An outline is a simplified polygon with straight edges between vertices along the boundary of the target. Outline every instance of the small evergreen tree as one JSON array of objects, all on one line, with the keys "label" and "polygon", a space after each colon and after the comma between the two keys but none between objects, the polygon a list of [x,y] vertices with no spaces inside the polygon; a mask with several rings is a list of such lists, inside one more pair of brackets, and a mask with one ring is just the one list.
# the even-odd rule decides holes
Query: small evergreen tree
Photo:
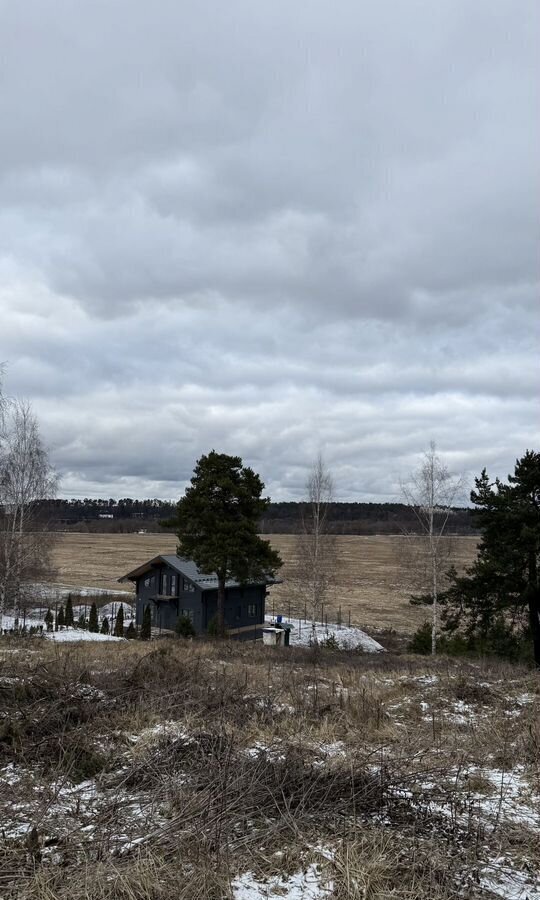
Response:
[{"label": "small evergreen tree", "polygon": [[123,606],[121,603],[116,617],[114,631],[114,636],[119,637],[124,637],[124,617]]},{"label": "small evergreen tree", "polygon": [[417,630],[414,634],[408,646],[408,651],[411,653],[423,655],[429,655],[432,651],[432,626],[430,622],[426,621]]},{"label": "small evergreen tree", "polygon": [[57,630],[65,625],[65,616],[64,609],[63,605],[61,605],[58,611],[57,616]]},{"label": "small evergreen tree", "polygon": [[176,634],[180,637],[187,638],[194,637],[196,633],[194,626],[190,618],[186,616],[179,616],[176,624],[175,629]]},{"label": "small evergreen tree", "polygon": [[147,605],[144,610],[141,630],[140,635],[141,640],[149,640],[151,637],[151,612],[150,607],[151,606]]},{"label": "small evergreen tree", "polygon": [[101,630],[101,634],[103,634],[108,635],[110,631],[109,625],[109,621],[107,617],[104,617],[102,621]]},{"label": "small evergreen tree", "polygon": [[128,640],[132,640],[136,638],[137,636],[137,631],[132,620],[130,622],[126,630],[125,636]]},{"label": "small evergreen tree", "polygon": [[65,625],[68,627],[73,627],[74,623],[74,618],[71,594],[69,594],[66,605],[65,614]]},{"label": "small evergreen tree", "polygon": [[93,602],[90,611],[88,630],[94,633],[99,633],[99,628],[98,615],[97,606],[95,602]]},{"label": "small evergreen tree", "polygon": [[49,607],[44,617],[44,621],[48,632],[52,632],[54,623],[54,617],[52,612]]},{"label": "small evergreen tree", "polygon": [[88,624],[86,619],[84,613],[82,613],[79,618],[77,623],[77,627],[81,629],[86,629]]}]

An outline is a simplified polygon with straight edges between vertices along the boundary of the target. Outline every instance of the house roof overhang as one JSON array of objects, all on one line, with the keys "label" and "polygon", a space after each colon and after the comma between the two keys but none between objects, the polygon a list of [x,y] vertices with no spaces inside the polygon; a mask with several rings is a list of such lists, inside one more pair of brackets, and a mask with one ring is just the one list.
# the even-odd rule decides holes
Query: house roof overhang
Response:
[{"label": "house roof overhang", "polygon": [[[208,574],[200,571],[192,560],[187,560],[175,555],[163,554],[150,559],[135,569],[118,579],[119,582],[134,581],[161,565],[168,565],[204,592],[218,589],[218,580],[215,573]],[[234,579],[226,580],[225,588],[256,586],[267,586],[282,583],[282,580],[267,576],[262,578],[249,581],[244,584]]]}]

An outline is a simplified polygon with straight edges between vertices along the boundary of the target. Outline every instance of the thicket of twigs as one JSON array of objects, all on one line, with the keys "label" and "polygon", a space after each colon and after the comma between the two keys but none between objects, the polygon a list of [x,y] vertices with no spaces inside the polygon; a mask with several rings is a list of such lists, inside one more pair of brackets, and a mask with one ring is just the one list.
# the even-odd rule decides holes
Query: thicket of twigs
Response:
[{"label": "thicket of twigs", "polygon": [[[537,675],[514,668],[380,655],[357,655],[313,650],[286,652],[251,645],[174,642],[139,645],[54,646],[38,640],[4,640],[0,647],[0,778],[2,782],[0,844],[0,898],[154,900],[231,898],[235,878],[249,871],[259,883],[318,867],[322,898],[413,898],[490,897],[484,880],[502,854],[522,878],[535,858],[536,824],[525,812],[534,801],[540,754]],[[518,767],[531,796],[509,797],[504,782]],[[502,772],[500,786],[492,774]],[[511,803],[522,811],[516,819]]]}]

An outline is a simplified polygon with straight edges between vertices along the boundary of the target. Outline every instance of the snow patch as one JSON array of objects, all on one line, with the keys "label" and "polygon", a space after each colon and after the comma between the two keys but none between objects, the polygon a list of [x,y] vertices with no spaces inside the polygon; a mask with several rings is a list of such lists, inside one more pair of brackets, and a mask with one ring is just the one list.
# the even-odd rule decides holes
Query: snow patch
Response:
[{"label": "snow patch", "polygon": [[252,872],[247,872],[232,881],[232,888],[234,900],[323,900],[330,897],[333,893],[333,883],[323,876],[319,866],[315,863],[311,863],[304,871],[300,871],[289,876],[285,875],[272,876],[266,880],[258,879]]},{"label": "snow patch", "polygon": [[[381,652],[385,649],[376,641],[360,629],[341,625],[327,625],[323,623],[315,623],[315,629],[311,622],[306,622],[301,619],[290,618],[286,622],[294,627],[290,633],[290,646],[309,646],[313,644],[315,639],[317,643],[321,643],[333,637],[342,649],[354,649],[358,648],[366,652]],[[275,617],[266,614],[265,621],[269,624],[275,624]]]},{"label": "snow patch", "polygon": [[43,636],[47,639],[57,642],[72,642],[85,641],[102,642],[106,641],[123,642],[127,639],[99,633],[95,633],[82,629],[69,627],[57,632],[44,632]]}]

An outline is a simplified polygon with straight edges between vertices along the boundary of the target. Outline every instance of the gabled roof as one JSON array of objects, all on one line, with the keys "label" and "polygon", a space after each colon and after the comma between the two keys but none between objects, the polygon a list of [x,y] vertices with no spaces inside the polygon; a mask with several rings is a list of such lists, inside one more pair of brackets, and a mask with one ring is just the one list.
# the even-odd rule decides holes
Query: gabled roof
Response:
[{"label": "gabled roof", "polygon": [[[157,555],[118,580],[122,582],[129,580],[134,581],[146,573],[163,564],[169,566],[193,583],[203,591],[216,590],[218,586],[218,581],[216,573],[203,573],[196,565],[194,561],[173,554]],[[269,577],[252,580],[245,582],[243,586],[254,585],[265,585],[281,583],[279,580]],[[226,588],[242,586],[240,582],[231,579],[226,582]]]}]

